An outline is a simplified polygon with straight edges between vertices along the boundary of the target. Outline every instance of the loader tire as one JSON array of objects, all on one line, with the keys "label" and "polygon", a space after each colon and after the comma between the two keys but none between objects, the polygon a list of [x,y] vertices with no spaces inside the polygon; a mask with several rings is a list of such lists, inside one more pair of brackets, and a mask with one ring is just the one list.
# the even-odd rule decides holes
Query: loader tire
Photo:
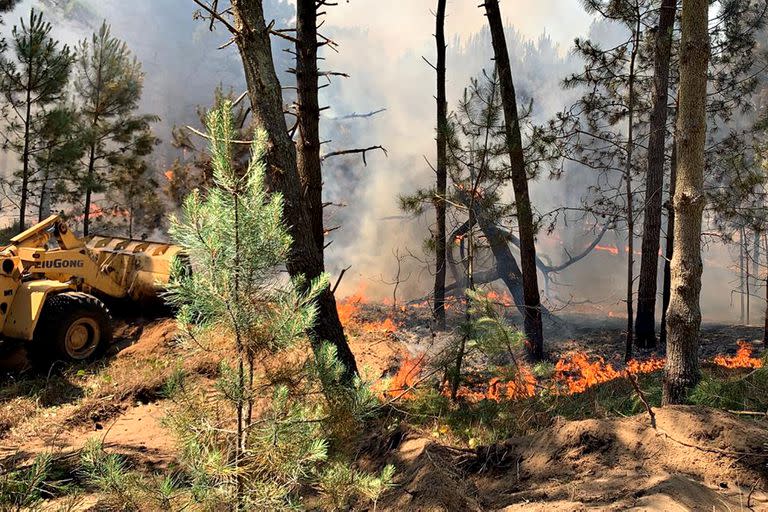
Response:
[{"label": "loader tire", "polygon": [[37,326],[31,349],[30,358],[34,364],[48,364],[56,360],[63,360],[69,362],[79,362],[93,360],[104,352],[112,340],[112,319],[108,308],[97,298],[88,294],[76,292],[69,292],[52,296],[47,299]]}]

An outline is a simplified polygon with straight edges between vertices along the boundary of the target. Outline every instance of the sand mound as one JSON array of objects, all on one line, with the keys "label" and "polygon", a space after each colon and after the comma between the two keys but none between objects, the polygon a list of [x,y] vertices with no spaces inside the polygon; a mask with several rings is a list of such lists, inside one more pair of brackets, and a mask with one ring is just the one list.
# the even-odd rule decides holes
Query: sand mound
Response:
[{"label": "sand mound", "polygon": [[688,407],[672,407],[657,411],[657,430],[651,429],[647,415],[618,419],[560,422],[541,432],[470,452],[446,448],[413,433],[404,436],[404,440],[386,456],[386,461],[397,466],[401,485],[386,498],[384,509],[431,511],[450,510],[669,510],[741,510],[751,506],[755,510],[768,510],[768,496],[765,492],[768,480],[768,428],[720,411]]}]

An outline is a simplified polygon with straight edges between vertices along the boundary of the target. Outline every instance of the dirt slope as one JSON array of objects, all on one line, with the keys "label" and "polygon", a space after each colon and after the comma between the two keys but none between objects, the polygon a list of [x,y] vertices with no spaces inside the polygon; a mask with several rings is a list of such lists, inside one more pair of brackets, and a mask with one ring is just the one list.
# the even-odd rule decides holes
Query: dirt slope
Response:
[{"label": "dirt slope", "polygon": [[768,496],[765,492],[768,476],[768,428],[720,411],[687,407],[674,407],[657,411],[657,430],[651,429],[647,415],[619,419],[560,422],[541,432],[470,452],[439,445],[415,432],[404,435],[398,447],[382,458],[398,467],[401,486],[387,497],[383,509],[425,511],[462,510],[546,511],[599,510],[611,511],[628,510],[673,511],[768,510]]}]

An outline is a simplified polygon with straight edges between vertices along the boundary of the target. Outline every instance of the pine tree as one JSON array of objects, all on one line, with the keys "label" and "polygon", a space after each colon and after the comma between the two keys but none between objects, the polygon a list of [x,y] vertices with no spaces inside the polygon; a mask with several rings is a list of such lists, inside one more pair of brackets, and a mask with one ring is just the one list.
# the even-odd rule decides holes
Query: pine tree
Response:
[{"label": "pine tree", "polygon": [[[229,414],[215,414],[209,409],[212,400],[187,399],[170,419],[184,449],[180,461],[190,479],[197,501],[207,502],[211,509],[258,510],[286,510],[297,504],[299,489],[313,479],[320,479],[318,488],[338,486],[339,471],[345,474],[352,493],[377,481],[382,491],[393,474],[389,467],[380,479],[354,471],[343,465],[323,466],[331,448],[327,437],[341,425],[351,433],[359,430],[339,419],[343,410],[351,421],[377,404],[374,394],[356,378],[353,387],[338,386],[345,368],[337,361],[335,347],[324,344],[307,365],[291,368],[292,379],[313,387],[296,390],[286,385],[275,385],[259,374],[256,364],[292,348],[305,339],[304,333],[312,326],[319,311],[315,300],[330,283],[326,273],[309,282],[283,280],[281,270],[290,253],[291,239],[283,219],[284,200],[279,193],[268,194],[265,187],[267,136],[263,130],[255,134],[250,163],[243,171],[233,161],[233,118],[229,101],[221,109],[213,111],[208,117],[214,181],[204,198],[197,190],[186,199],[180,217],[170,219],[172,240],[186,248],[192,273],[177,261],[168,301],[179,309],[178,319],[184,339],[207,343],[212,334],[227,341],[224,353],[235,355],[231,362],[225,354],[214,402],[230,407],[236,417],[233,432]],[[266,408],[255,411],[255,402],[268,400]]]},{"label": "pine tree", "polygon": [[4,56],[0,61],[2,95],[7,103],[2,112],[7,125],[5,138],[9,148],[20,157],[21,169],[13,173],[14,179],[9,186],[10,193],[18,200],[19,221],[18,226],[19,231],[24,231],[27,221],[31,182],[36,172],[33,165],[36,154],[47,149],[41,133],[50,126],[49,109],[63,98],[68,83],[73,60],[72,54],[68,46],[61,46],[51,35],[52,25],[43,19],[43,14],[31,9],[28,22],[21,20],[20,25],[14,26],[12,33],[13,60]]},{"label": "pine tree", "polygon": [[158,141],[150,131],[150,124],[158,119],[155,115],[136,114],[143,88],[143,76],[140,64],[132,54],[125,43],[111,35],[110,28],[105,22],[90,40],[83,40],[78,47],[79,67],[75,82],[75,88],[79,99],[83,133],[86,148],[82,174],[79,178],[76,193],[84,199],[83,218],[83,233],[87,236],[90,229],[93,198],[94,194],[105,192],[114,186],[117,177],[116,168],[131,172],[143,165],[143,157],[149,155]]},{"label": "pine tree", "polygon": [[43,220],[50,215],[55,204],[61,199],[65,199],[73,177],[77,175],[77,171],[80,159],[83,153],[83,139],[77,131],[71,128],[77,125],[77,112],[73,106],[63,103],[54,108],[46,117],[40,131],[41,145],[41,150],[35,154],[34,158],[37,169],[36,183],[32,193],[36,198],[38,209],[38,222]]}]

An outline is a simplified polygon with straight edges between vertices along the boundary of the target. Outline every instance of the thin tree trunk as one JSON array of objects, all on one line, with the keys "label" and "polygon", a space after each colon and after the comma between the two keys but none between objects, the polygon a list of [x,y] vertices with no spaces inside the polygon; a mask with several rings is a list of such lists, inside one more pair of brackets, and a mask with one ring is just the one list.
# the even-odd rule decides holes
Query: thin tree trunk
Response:
[{"label": "thin tree trunk", "polygon": [[86,182],[83,227],[83,236],[89,236],[91,203],[92,197],[92,184],[95,171],[95,143],[93,143],[90,149]]},{"label": "thin tree trunk", "polygon": [[94,105],[94,113],[91,126],[93,140],[91,142],[89,154],[86,184],[83,224],[83,235],[88,237],[90,225],[90,214],[92,194],[92,188],[95,172],[97,138],[98,127],[100,119],[100,105],[102,85],[103,52],[100,52],[96,86],[96,97]]},{"label": "thin tree trunk", "polygon": [[674,203],[675,210],[674,253],[672,264],[671,297],[667,320],[668,326],[668,340],[663,395],[663,404],[683,404],[689,390],[698,383],[700,376],[698,354],[701,314],[699,302],[701,289],[702,261],[701,256],[701,236],[702,216],[705,203],[703,180],[705,162],[707,75],[710,46],[708,27],[709,0],[685,0],[682,7],[682,35],[680,53],[680,111],[677,119],[679,136],[677,182]]},{"label": "thin tree trunk", "polygon": [[524,317],[524,329],[528,341],[530,354],[534,360],[542,360],[544,355],[542,319],[536,262],[535,233],[532,208],[529,195],[527,174],[521,137],[515,92],[505,35],[498,0],[485,0],[484,5],[489,24],[497,69],[499,76],[507,142],[511,166],[510,173],[515,196],[520,244],[520,250],[525,308]]},{"label": "thin tree trunk", "polygon": [[[237,33],[235,39],[242,59],[250,99],[254,124],[269,134],[270,149],[267,158],[269,166],[268,180],[271,190],[282,192],[284,199],[284,213],[293,241],[287,265],[288,273],[294,277],[302,276],[312,280],[324,273],[322,253],[318,248],[313,232],[309,210],[303,199],[296,161],[296,148],[288,133],[283,111],[282,89],[276,74],[271,49],[271,42],[260,0],[232,0],[231,5]],[[311,336],[315,350],[325,341],[336,346],[338,360],[345,366],[345,380],[350,381],[357,372],[356,362],[347,342],[337,311],[335,298],[328,288],[318,299],[318,315]]]},{"label": "thin tree trunk", "polygon": [[[475,255],[474,238],[474,226],[476,222],[474,203],[474,195],[474,191],[470,200],[468,228],[467,237],[468,251],[466,267],[466,275],[467,289],[475,291],[474,272],[474,259]],[[466,343],[470,334],[468,331],[462,335],[457,348],[456,356],[450,384],[451,400],[455,402],[458,396],[458,392],[461,381],[461,370],[466,349]],[[472,319],[471,314],[471,306],[469,296],[464,294],[465,318],[467,329],[470,329]]]},{"label": "thin tree trunk", "polygon": [[447,178],[447,104],[446,81],[446,53],[445,30],[446,0],[438,0],[436,16],[436,32],[437,60],[436,64],[437,86],[436,100],[437,104],[437,131],[436,135],[437,149],[436,176],[436,194],[434,202],[436,214],[436,224],[435,249],[436,257],[434,295],[434,313],[436,328],[443,331],[446,327],[445,300],[446,264],[446,210]]},{"label": "thin tree trunk", "polygon": [[740,309],[740,324],[744,325],[745,321],[745,260],[744,241],[745,235],[742,227],[739,234],[739,278],[740,276],[739,285]]},{"label": "thin tree trunk", "polygon": [[759,284],[760,284],[759,274],[760,272],[760,233],[756,229],[753,233],[753,249],[752,260],[753,284],[752,288],[757,297]]},{"label": "thin tree trunk", "polygon": [[[20,201],[19,220],[19,233],[26,229],[26,211],[30,172],[30,138],[31,110],[32,104],[31,91],[33,75],[32,64],[32,58],[30,54],[27,64],[26,103],[26,116],[24,120],[25,125],[24,146],[22,156],[22,184]],[[32,27],[34,20],[34,10],[30,10],[30,27]],[[32,45],[31,34],[29,44]]]},{"label": "thin tree trunk", "polygon": [[745,324],[750,325],[750,277],[751,279],[749,245],[746,235],[746,228],[743,228],[742,232],[744,236],[743,241],[744,245],[745,277],[744,284],[745,282],[745,290],[744,292],[746,308]]},{"label": "thin tree trunk", "polygon": [[626,164],[625,175],[627,210],[627,277],[626,297],[627,311],[627,327],[625,351],[625,360],[629,361],[632,357],[633,345],[633,304],[634,266],[634,199],[632,187],[632,169],[634,149],[635,79],[635,66],[639,48],[640,21],[640,14],[637,12],[637,21],[633,36],[632,50],[630,59],[628,93],[628,126]]},{"label": "thin tree trunk", "polygon": [[311,221],[311,230],[318,250],[322,258],[325,243],[322,198],[322,175],[320,153],[319,121],[320,117],[318,94],[318,72],[317,55],[318,51],[317,22],[317,0],[298,0],[296,5],[297,13],[296,75],[298,116],[297,159],[297,167],[304,195],[304,199]]},{"label": "thin tree trunk", "polygon": [[670,60],[673,33],[677,4],[677,0],[662,0],[660,11],[655,44],[653,108],[651,114],[648,148],[644,220],[640,271],[639,278],[637,315],[635,323],[636,345],[641,348],[652,348],[656,347],[655,321],[658,263],[661,230],[663,183],[665,158]]},{"label": "thin tree trunk", "polygon": [[40,190],[40,199],[38,209],[38,223],[50,216],[51,210],[51,200],[48,188],[48,184],[50,180],[50,165],[46,165],[43,174]]},{"label": "thin tree trunk", "polygon": [[666,242],[664,268],[662,302],[662,311],[660,333],[660,342],[666,345],[667,335],[667,328],[666,324],[667,310],[669,305],[671,292],[671,261],[673,257],[674,249],[674,244],[673,237],[675,221],[673,203],[675,192],[677,157],[676,136],[673,136],[673,146],[670,164],[670,187],[667,211],[667,219]]},{"label": "thin tree trunk", "polygon": [[766,256],[766,266],[765,291],[766,297],[765,295],[766,304],[765,308],[764,327],[764,335],[763,340],[764,346],[768,344],[768,235],[764,235],[764,248]]}]

